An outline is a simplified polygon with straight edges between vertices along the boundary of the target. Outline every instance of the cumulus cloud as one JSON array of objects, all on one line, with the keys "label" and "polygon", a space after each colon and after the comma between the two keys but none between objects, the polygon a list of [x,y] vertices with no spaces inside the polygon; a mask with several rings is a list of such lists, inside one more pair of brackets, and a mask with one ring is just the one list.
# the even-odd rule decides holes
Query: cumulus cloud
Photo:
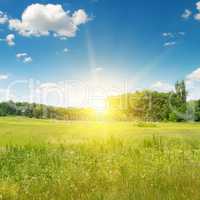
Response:
[{"label": "cumulus cloud", "polygon": [[0,12],[0,24],[3,24],[7,23],[8,19],[8,16],[4,13],[1,11]]},{"label": "cumulus cloud", "polygon": [[33,4],[27,7],[22,14],[21,19],[13,19],[9,20],[9,26],[11,30],[15,30],[16,31],[20,34],[24,36],[46,36],[52,33],[54,36],[59,37],[74,37],[76,34],[79,25],[84,24],[88,22],[89,18],[86,12],[82,9],[80,9],[71,14],[70,11],[65,11],[61,5],[57,4],[58,5],[52,4],[46,4],[46,5],[36,3],[38,4]]},{"label": "cumulus cloud", "polygon": [[200,81],[200,68],[199,68],[195,70],[186,77],[187,81],[191,82],[192,81]]},{"label": "cumulus cloud", "polygon": [[196,8],[198,11],[198,12],[194,17],[195,19],[199,21],[200,19],[200,1],[196,3]]},{"label": "cumulus cloud", "polygon": [[200,10],[200,1],[196,3],[196,6],[197,10]]},{"label": "cumulus cloud", "polygon": [[198,68],[186,76],[186,83],[187,89],[189,94],[188,99],[199,99],[200,97],[199,89],[200,87],[200,68]]},{"label": "cumulus cloud", "polygon": [[170,42],[165,42],[163,46],[166,47],[168,47],[176,45],[176,42],[174,41]]},{"label": "cumulus cloud", "polygon": [[4,38],[0,38],[0,41],[5,42],[10,46],[14,46],[15,44],[15,40],[14,42],[15,38],[15,35],[13,34],[8,34],[4,40]]},{"label": "cumulus cloud", "polygon": [[28,63],[27,64],[32,62],[32,58],[26,53],[18,53],[17,55],[16,53],[16,58],[24,63]]},{"label": "cumulus cloud", "polygon": [[190,9],[185,9],[182,15],[180,16],[184,19],[189,19],[192,14],[192,11],[188,10]]},{"label": "cumulus cloud", "polygon": [[174,86],[164,82],[159,81],[157,82],[151,86],[151,90],[152,89],[156,91],[162,92],[166,92],[173,91],[174,90]]},{"label": "cumulus cloud", "polygon": [[72,16],[72,20],[74,24],[78,26],[78,25],[86,23],[88,20],[88,16],[84,10],[82,9],[78,9],[80,10],[75,11]]},{"label": "cumulus cloud", "polygon": [[6,37],[5,41],[6,41],[9,46],[14,46],[15,44],[14,39],[15,41],[15,35],[13,34],[8,34]]}]

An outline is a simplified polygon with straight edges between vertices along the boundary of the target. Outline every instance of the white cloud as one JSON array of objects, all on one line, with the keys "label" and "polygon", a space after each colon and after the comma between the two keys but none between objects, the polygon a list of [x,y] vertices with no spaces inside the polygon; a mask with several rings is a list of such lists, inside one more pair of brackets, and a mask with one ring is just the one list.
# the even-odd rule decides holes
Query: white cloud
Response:
[{"label": "white cloud", "polygon": [[84,10],[80,9],[71,14],[70,15],[70,11],[65,11],[61,5],[49,4],[45,5],[36,3],[38,4],[33,4],[27,7],[23,13],[22,12],[21,20],[19,19],[13,19],[9,20],[9,26],[11,30],[16,30],[20,34],[24,36],[46,36],[50,34],[52,32],[54,36],[59,37],[74,37],[76,34],[79,25],[84,24],[90,19]]},{"label": "white cloud", "polygon": [[200,81],[198,81],[186,80],[186,85],[188,93],[188,98],[189,100],[200,99],[200,95],[199,91],[200,85]]},{"label": "white cloud", "polygon": [[167,47],[168,47],[176,45],[176,42],[174,41],[170,42],[163,43],[165,44],[162,46]]},{"label": "white cloud", "polygon": [[4,80],[8,79],[8,75],[4,74],[0,74],[0,80]]},{"label": "white cloud", "polygon": [[65,53],[69,52],[69,49],[68,48],[64,48],[63,51]]},{"label": "white cloud", "polygon": [[8,34],[4,40],[4,38],[0,38],[0,41],[6,42],[9,46],[14,46],[15,44],[15,40],[14,42],[15,38],[15,35],[13,34]]},{"label": "white cloud", "polygon": [[75,11],[72,16],[73,23],[78,26],[78,25],[86,23],[89,19],[87,14],[86,13],[83,9],[78,9],[80,10]]},{"label": "white cloud", "polygon": [[162,35],[165,37],[174,37],[174,34],[170,32],[164,32]]},{"label": "white cloud", "polygon": [[16,58],[24,63],[28,63],[27,64],[32,62],[32,58],[26,53],[18,53],[17,55],[16,53]]},{"label": "white cloud", "polygon": [[197,10],[200,10],[200,1],[196,3],[196,6]]},{"label": "white cloud", "polygon": [[32,62],[32,58],[31,57],[28,57],[24,58],[23,62],[26,63],[31,63]]},{"label": "white cloud", "polygon": [[200,87],[200,68],[198,68],[186,76],[186,83],[187,89],[189,94],[188,99],[199,99],[200,97],[199,89]]},{"label": "white cloud", "polygon": [[176,32],[174,33],[170,32],[166,32],[162,33],[163,37],[173,38],[177,38],[179,36],[185,36],[185,32],[181,31],[180,32]]},{"label": "white cloud", "polygon": [[200,85],[199,83],[197,83],[193,84],[191,87],[191,85],[187,85],[188,96],[187,99],[190,100],[199,100],[200,99],[200,95],[199,91]]},{"label": "white cloud", "polygon": [[16,57],[19,59],[27,56],[29,55],[26,53],[19,53],[17,55],[16,53]]},{"label": "white cloud", "polygon": [[200,19],[200,1],[196,3],[196,9],[197,9],[199,13],[197,13],[194,17],[195,19],[199,21]]},{"label": "white cloud", "polygon": [[9,46],[14,46],[15,44],[14,39],[15,41],[15,35],[14,34],[11,34],[7,35],[5,40]]},{"label": "white cloud", "polygon": [[184,36],[185,36],[186,33],[184,32],[178,32],[179,35]]},{"label": "white cloud", "polygon": [[151,90],[152,89],[156,91],[162,92],[166,92],[173,91],[174,90],[174,86],[167,83],[166,83],[159,81],[157,82],[151,86]]},{"label": "white cloud", "polygon": [[187,81],[191,81],[189,82],[194,81],[200,81],[200,68],[197,69],[190,74],[186,77]]},{"label": "white cloud", "polygon": [[173,46],[177,44],[176,39],[177,41],[180,37],[184,37],[186,33],[182,31],[178,31],[180,32],[166,32],[162,33],[162,36],[166,38],[165,41],[166,42],[162,45],[165,47],[168,47]]},{"label": "white cloud", "polygon": [[190,9],[185,9],[185,10],[181,16],[183,19],[189,19],[192,14],[192,11],[188,10]]},{"label": "white cloud", "polygon": [[0,12],[0,24],[3,24],[7,23],[8,19],[8,16],[4,13],[1,11]]},{"label": "white cloud", "polygon": [[199,13],[195,15],[194,18],[199,21],[200,21],[200,13]]}]

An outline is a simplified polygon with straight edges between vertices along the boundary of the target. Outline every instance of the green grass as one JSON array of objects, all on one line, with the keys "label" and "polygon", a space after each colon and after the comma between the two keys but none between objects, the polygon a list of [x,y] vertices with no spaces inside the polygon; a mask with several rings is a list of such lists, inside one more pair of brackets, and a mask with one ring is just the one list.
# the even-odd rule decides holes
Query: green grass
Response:
[{"label": "green grass", "polygon": [[62,200],[126,200],[130,199],[135,200],[145,199],[150,200],[182,200],[186,199],[199,200],[200,192],[200,124],[184,123],[160,123],[150,124],[127,122],[64,122],[18,118],[0,118],[0,199],[55,200],[55,199]]}]

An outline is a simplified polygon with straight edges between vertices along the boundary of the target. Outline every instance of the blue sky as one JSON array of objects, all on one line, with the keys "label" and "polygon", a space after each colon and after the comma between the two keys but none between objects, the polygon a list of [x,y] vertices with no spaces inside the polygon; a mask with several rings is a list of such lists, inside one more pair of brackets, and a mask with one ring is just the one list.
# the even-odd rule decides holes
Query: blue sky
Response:
[{"label": "blue sky", "polygon": [[[155,0],[151,1],[141,0],[127,0],[123,1],[109,0],[40,0],[35,1],[29,0],[20,0],[20,2],[15,0],[0,0],[0,7],[0,85],[2,93],[15,81],[26,81],[30,84],[30,79],[34,81],[36,90],[45,85],[45,87],[54,87],[56,84],[63,88],[64,82],[68,80],[74,80],[94,86],[102,87],[101,90],[109,90],[109,92],[102,92],[107,95],[111,94],[110,90],[122,91],[126,82],[128,91],[133,91],[137,89],[150,88],[166,91],[172,89],[172,86],[176,80],[186,79],[191,98],[198,98],[197,93],[199,85],[200,75],[200,55],[199,51],[200,33],[200,5],[197,1],[189,0],[171,0],[165,1]],[[30,93],[25,84],[18,84],[14,88],[13,96],[14,100],[29,100]],[[72,99],[70,105],[78,98],[80,98],[80,94],[74,94]],[[51,18],[54,12],[58,19]],[[48,99],[54,99],[51,93]],[[79,87],[76,93],[83,90]],[[47,7],[48,3],[52,7]],[[86,102],[81,105],[87,105]],[[62,15],[66,16],[59,18]],[[47,15],[51,17],[44,17]]]}]

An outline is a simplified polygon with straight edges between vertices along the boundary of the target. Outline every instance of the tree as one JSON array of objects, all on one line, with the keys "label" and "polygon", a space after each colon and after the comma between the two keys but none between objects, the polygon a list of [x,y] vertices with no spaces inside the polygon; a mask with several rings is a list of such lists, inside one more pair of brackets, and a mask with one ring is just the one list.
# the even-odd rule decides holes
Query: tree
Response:
[{"label": "tree", "polygon": [[187,94],[185,82],[184,80],[180,81],[180,82],[178,81],[176,82],[175,87],[176,92],[177,96],[177,97],[180,101],[182,104],[186,104],[187,98]]},{"label": "tree", "polygon": [[[176,121],[185,121],[187,117],[186,118],[187,113],[186,115],[187,107],[187,93],[186,88],[185,81],[177,81],[175,85],[175,92],[173,100],[171,103],[172,103],[173,107],[173,108],[175,110],[171,111],[176,113]],[[173,113],[173,117],[175,120],[175,117]]]}]

